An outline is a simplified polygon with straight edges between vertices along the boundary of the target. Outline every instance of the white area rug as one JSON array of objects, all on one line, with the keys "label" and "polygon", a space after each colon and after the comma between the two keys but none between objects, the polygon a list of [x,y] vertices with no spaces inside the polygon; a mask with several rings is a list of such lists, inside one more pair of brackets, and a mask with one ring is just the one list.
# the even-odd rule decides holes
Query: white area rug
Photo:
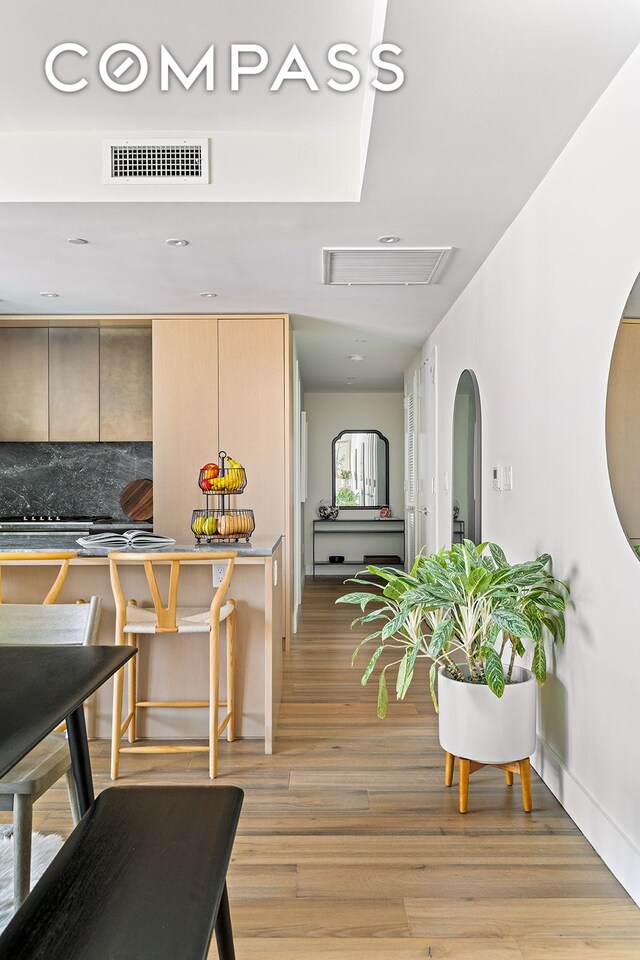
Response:
[{"label": "white area rug", "polygon": [[[1,827],[0,832],[0,932],[4,928],[13,916],[13,859],[14,843],[13,836],[8,834],[12,831],[12,827]],[[31,886],[34,885],[62,846],[64,841],[62,837],[54,834],[48,835],[34,833],[32,839]]]}]

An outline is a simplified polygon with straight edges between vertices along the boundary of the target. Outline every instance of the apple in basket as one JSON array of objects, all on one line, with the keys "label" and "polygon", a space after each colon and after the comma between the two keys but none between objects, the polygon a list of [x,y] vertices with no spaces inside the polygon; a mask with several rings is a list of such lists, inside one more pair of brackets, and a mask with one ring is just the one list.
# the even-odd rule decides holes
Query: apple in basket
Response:
[{"label": "apple in basket", "polygon": [[217,463],[208,463],[201,467],[199,485],[204,492],[212,489],[213,485],[211,481],[219,476],[219,469],[220,469]]}]

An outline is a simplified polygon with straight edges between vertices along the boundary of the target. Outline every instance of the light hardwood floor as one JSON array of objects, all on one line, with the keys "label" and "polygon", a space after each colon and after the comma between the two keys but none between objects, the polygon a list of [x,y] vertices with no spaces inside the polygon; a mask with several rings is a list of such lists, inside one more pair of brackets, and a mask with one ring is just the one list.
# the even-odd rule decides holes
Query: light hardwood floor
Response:
[{"label": "light hardwood floor", "polygon": [[[533,774],[533,813],[523,814],[518,784],[508,788],[500,771],[485,769],[472,776],[468,815],[457,813],[457,773],[450,791],[443,786],[444,756],[438,744],[436,719],[424,683],[417,682],[404,704],[393,703],[386,721],[375,718],[375,686],[362,689],[359,680],[366,659],[351,669],[350,656],[358,635],[349,631],[352,609],[333,604],[343,587],[338,581],[307,582],[300,629],[286,662],[285,692],[276,754],[266,758],[258,741],[221,742],[219,783],[236,783],[245,789],[246,797],[229,877],[229,884],[238,960],[416,960],[430,957],[469,960],[636,960],[640,955],[640,913],[541,781]],[[205,756],[139,756],[124,757],[120,783],[207,782]],[[62,785],[36,803],[35,829],[67,834],[72,826]],[[92,746],[96,787],[108,786],[108,744],[96,741]],[[166,830],[180,830],[180,823],[167,823]]]}]

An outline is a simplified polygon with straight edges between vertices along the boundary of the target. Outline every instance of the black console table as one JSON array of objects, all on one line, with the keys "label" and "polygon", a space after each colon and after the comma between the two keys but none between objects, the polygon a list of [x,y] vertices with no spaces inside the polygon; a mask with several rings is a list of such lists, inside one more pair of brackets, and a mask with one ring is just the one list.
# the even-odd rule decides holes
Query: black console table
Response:
[{"label": "black console table", "polygon": [[[317,567],[328,566],[334,567],[337,575],[347,567],[362,569],[365,564],[363,559],[364,553],[384,553],[400,556],[400,564],[387,564],[404,568],[405,560],[405,527],[404,520],[395,518],[386,520],[367,519],[355,520],[315,520],[313,524],[313,563],[312,572],[315,579]],[[355,553],[353,537],[371,538],[372,545],[377,544],[370,550],[364,549],[362,557],[349,556],[348,548],[351,547],[351,554]],[[338,543],[343,536],[347,538],[345,547],[339,551],[334,547],[326,549],[328,537],[333,537],[333,543]],[[346,556],[344,563],[331,563],[327,556],[339,553]],[[389,549],[382,551],[378,545],[380,537],[385,537],[383,543],[390,541]],[[345,575],[356,572],[348,569]],[[321,548],[319,537],[324,541]]]}]

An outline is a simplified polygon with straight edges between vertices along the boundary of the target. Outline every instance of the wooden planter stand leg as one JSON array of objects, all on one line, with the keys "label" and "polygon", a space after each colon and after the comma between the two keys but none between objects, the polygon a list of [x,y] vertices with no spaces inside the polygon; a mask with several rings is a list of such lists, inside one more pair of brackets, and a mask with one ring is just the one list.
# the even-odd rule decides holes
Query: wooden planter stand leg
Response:
[{"label": "wooden planter stand leg", "polygon": [[[485,766],[494,766],[504,770],[507,785],[512,787],[514,780],[514,774],[519,774],[521,781],[522,796],[524,812],[530,813],[532,808],[530,762],[529,758],[502,764],[484,764],[464,758],[458,758],[459,792],[459,813],[466,813],[468,808],[469,777],[472,773]],[[445,786],[449,787],[452,785],[455,760],[455,756],[446,752],[445,761]]]},{"label": "wooden planter stand leg", "polygon": [[452,787],[455,761],[455,755],[446,752],[445,767],[445,787]]}]

